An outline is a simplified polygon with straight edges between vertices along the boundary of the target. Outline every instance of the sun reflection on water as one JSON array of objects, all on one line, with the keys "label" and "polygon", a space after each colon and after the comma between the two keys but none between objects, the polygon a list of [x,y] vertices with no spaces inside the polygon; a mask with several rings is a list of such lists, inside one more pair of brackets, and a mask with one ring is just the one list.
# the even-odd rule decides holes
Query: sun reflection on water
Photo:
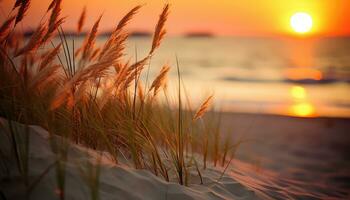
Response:
[{"label": "sun reflection on water", "polygon": [[289,92],[292,98],[293,102],[290,106],[288,110],[289,114],[293,116],[304,117],[310,117],[315,116],[315,109],[314,105],[310,102],[308,101],[307,96],[307,92],[305,88],[301,86],[297,86],[295,85],[290,88]]},{"label": "sun reflection on water", "polygon": [[309,117],[314,116],[315,110],[313,105],[309,103],[305,102],[301,102],[303,103],[298,103],[294,104],[290,107],[290,111],[296,116],[303,117]]},{"label": "sun reflection on water", "polygon": [[290,94],[291,94],[293,98],[298,99],[305,99],[306,97],[306,92],[304,87],[298,86],[293,86],[290,90]]}]

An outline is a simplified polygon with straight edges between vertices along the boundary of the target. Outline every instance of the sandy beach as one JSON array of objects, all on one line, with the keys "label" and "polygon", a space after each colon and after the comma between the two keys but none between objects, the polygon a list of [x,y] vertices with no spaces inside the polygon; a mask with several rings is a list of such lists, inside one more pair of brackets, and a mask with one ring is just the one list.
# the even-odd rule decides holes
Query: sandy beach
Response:
[{"label": "sandy beach", "polygon": [[[191,171],[190,187],[181,186],[176,183],[168,183],[146,170],[137,170],[130,167],[128,161],[117,164],[112,161],[107,153],[100,153],[84,147],[70,143],[66,171],[66,199],[90,199],[88,183],[82,174],[82,169],[97,162],[98,155],[102,155],[101,166],[101,173],[99,179],[99,192],[100,199],[345,199],[349,197],[349,154],[347,146],[349,139],[347,131],[350,125],[349,119],[323,118],[306,119],[278,116],[251,114],[223,113],[222,130],[228,133],[232,133],[233,140],[242,139],[248,140],[239,147],[236,157],[224,176],[217,182],[223,169],[219,167],[213,167],[211,163],[208,169],[203,171],[204,185],[199,184],[199,178],[195,171]],[[43,129],[37,126],[30,126],[30,176],[33,181],[55,161],[55,155],[51,149],[49,142],[49,134]],[[21,199],[25,196],[24,187],[20,185],[18,176],[14,165],[6,170],[2,169],[0,186],[2,194],[8,199]],[[58,199],[55,180],[55,170],[51,169],[32,191],[31,199]],[[14,164],[13,158],[9,157],[10,152],[9,145],[4,133],[5,129],[1,129],[1,151],[9,161]],[[56,135],[53,140],[61,140]]]},{"label": "sandy beach", "polygon": [[238,114],[226,113],[224,119],[223,126],[232,128],[231,132],[238,138],[244,138],[256,140],[257,141],[247,142],[240,147],[237,154],[237,160],[255,164],[258,174],[266,174],[265,178],[272,181],[272,184],[268,184],[262,179],[264,183],[258,182],[252,186],[259,190],[269,188],[271,196],[278,199],[344,199],[349,198],[349,173],[349,150],[348,145],[350,141],[349,132],[350,120],[337,118],[300,118],[269,115],[243,114]]}]

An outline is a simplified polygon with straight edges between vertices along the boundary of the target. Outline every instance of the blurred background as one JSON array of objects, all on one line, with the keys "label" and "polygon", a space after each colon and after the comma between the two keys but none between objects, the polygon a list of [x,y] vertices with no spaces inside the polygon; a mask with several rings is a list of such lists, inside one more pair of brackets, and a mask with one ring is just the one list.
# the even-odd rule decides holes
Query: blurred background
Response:
[{"label": "blurred background", "polygon": [[[141,11],[134,19],[128,28],[133,34],[128,43],[126,59],[135,60],[135,54],[140,60],[150,49],[152,32],[163,5],[167,2],[171,3],[171,12],[167,25],[168,35],[152,59],[150,70],[151,77],[157,74],[163,64],[168,64],[173,67],[169,82],[169,91],[176,91],[172,83],[176,83],[176,62],[175,55],[177,55],[184,82],[190,97],[197,101],[202,100],[205,95],[214,93],[217,108],[226,111],[257,113],[266,113],[305,117],[323,116],[334,117],[350,117],[350,37],[349,15],[350,1],[344,0],[284,0],[283,4],[278,0],[257,1],[253,0],[239,1],[226,0],[208,1],[192,1],[180,0],[172,1],[150,0],[146,1],[114,0],[78,0],[74,1],[63,1],[62,15],[67,17],[64,27],[67,33],[75,31],[78,19],[84,6],[87,10],[87,20],[84,29],[87,33],[99,15],[104,14],[100,26],[101,38],[96,42],[100,45],[122,16],[135,5],[143,5]],[[32,5],[22,25],[23,31],[30,33],[38,24],[46,10],[50,0],[32,0]],[[6,18],[14,3],[12,0],[1,0],[1,21]],[[84,37],[79,37],[76,42],[82,42]]]}]

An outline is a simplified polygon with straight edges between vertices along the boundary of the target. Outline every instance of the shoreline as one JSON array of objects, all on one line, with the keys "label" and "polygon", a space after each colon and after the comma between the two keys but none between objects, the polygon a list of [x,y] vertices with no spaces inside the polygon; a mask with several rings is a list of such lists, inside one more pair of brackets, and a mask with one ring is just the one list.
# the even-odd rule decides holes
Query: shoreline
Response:
[{"label": "shoreline", "polygon": [[231,111],[213,111],[216,113],[221,113],[224,115],[235,115],[250,116],[254,116],[261,117],[265,116],[265,117],[290,118],[296,119],[311,120],[328,120],[326,119],[335,120],[349,120],[350,122],[350,115],[349,117],[341,116],[316,116],[304,117],[289,115],[280,114],[270,113],[259,113],[249,112]]}]

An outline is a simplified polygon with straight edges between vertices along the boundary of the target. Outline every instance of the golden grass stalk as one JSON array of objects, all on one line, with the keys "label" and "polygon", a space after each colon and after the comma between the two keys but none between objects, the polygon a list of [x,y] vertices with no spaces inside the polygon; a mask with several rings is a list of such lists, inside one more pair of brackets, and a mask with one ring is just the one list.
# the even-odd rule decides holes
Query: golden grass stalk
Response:
[{"label": "golden grass stalk", "polygon": [[[15,25],[19,23],[21,20],[22,22],[22,20],[26,13],[28,9],[30,4],[30,0],[22,0],[21,3],[18,3],[16,0],[15,7],[19,6],[20,7],[17,14],[16,18]],[[21,5],[18,5],[19,4]]]},{"label": "golden grass stalk", "polygon": [[51,65],[53,66],[46,67],[36,74],[31,81],[29,86],[31,89],[35,89],[41,91],[44,86],[48,86],[52,83],[50,82],[54,80],[57,78],[56,72],[61,68],[61,65]]},{"label": "golden grass stalk", "polygon": [[117,66],[118,66],[118,71],[116,75],[114,77],[114,81],[113,85],[118,89],[121,84],[125,81],[128,75],[128,68],[129,62],[125,63],[124,65],[120,64],[114,65]]},{"label": "golden grass stalk", "polygon": [[78,48],[74,53],[74,56],[77,57],[78,57],[81,52],[82,52],[82,48]]},{"label": "golden grass stalk", "polygon": [[92,77],[100,77],[104,75],[105,75],[106,70],[108,69],[118,62],[119,60],[123,55],[123,50],[125,49],[125,45],[124,44],[126,40],[126,35],[122,35],[113,45],[112,48],[108,49],[106,53],[105,53],[103,57],[100,57],[97,63],[91,65],[86,68],[86,71],[89,72]]},{"label": "golden grass stalk", "polygon": [[54,6],[52,10],[52,12],[50,16],[49,23],[49,30],[54,29],[56,23],[57,23],[59,15],[60,15],[61,11],[61,4],[62,0],[55,0],[54,2]]},{"label": "golden grass stalk", "polygon": [[[214,167],[216,167],[219,160],[220,153],[219,149],[221,136],[221,132],[220,128],[221,124],[222,116],[220,115],[217,122],[214,132],[214,139],[213,146],[214,144],[213,151],[213,161]],[[222,112],[221,110],[220,113]]]},{"label": "golden grass stalk", "polygon": [[140,82],[137,87],[138,87],[138,95],[141,102],[143,103],[145,99],[144,88],[142,84]]},{"label": "golden grass stalk", "polygon": [[38,68],[39,71],[43,70],[43,69],[51,63],[59,53],[60,52],[61,44],[59,44],[59,45],[52,49],[43,56],[45,57],[43,57],[41,62]]},{"label": "golden grass stalk", "polygon": [[89,61],[92,61],[96,59],[101,51],[101,48],[98,48],[94,49],[89,59]]},{"label": "golden grass stalk", "polygon": [[[49,30],[56,30],[60,23],[61,0],[53,0],[47,11],[52,12],[48,23],[40,25],[28,42],[19,51],[14,51],[16,45],[8,45],[0,49],[1,56],[9,61],[0,62],[0,82],[6,87],[0,87],[1,92],[0,99],[0,112],[8,110],[13,113],[14,118],[27,118],[29,123],[33,123],[46,127],[53,133],[76,141],[91,148],[110,152],[116,160],[121,155],[132,160],[136,168],[148,169],[161,176],[167,181],[176,176],[180,184],[187,185],[189,178],[188,168],[194,165],[187,155],[190,145],[192,153],[196,152],[204,155],[203,164],[207,162],[207,155],[213,151],[213,157],[216,163],[221,158],[219,134],[215,135],[214,141],[209,134],[213,130],[207,130],[212,126],[203,123],[203,128],[196,127],[194,121],[201,118],[207,111],[211,103],[212,95],[201,105],[194,117],[191,112],[185,112],[182,100],[182,89],[180,71],[177,58],[178,88],[178,99],[173,102],[178,105],[178,110],[174,113],[172,103],[165,92],[166,104],[160,103],[155,95],[149,97],[147,92],[151,91],[155,94],[166,84],[166,78],[169,72],[169,66],[164,66],[149,88],[146,80],[146,86],[142,87],[140,76],[144,67],[150,60],[154,52],[159,46],[165,34],[165,23],[168,17],[169,5],[165,5],[157,23],[150,51],[144,58],[132,64],[123,60],[125,44],[128,34],[124,29],[131,19],[142,6],[136,6],[123,17],[111,35],[101,49],[95,47],[97,32],[101,17],[96,21],[81,47],[75,53],[83,55],[76,59],[81,64],[76,70],[74,55],[72,60],[70,54],[70,48],[61,27],[59,33],[61,44],[56,46],[52,43],[53,48],[47,51],[44,56],[37,49],[45,43],[45,35],[53,36]],[[62,148],[61,153],[62,158],[56,165],[58,186],[61,192],[59,197],[64,198],[65,155],[64,144],[56,144]],[[84,7],[76,30],[80,32],[84,23],[86,12]],[[6,52],[14,52],[20,55],[21,62],[11,62],[11,58]],[[61,47],[65,54],[66,66],[64,66],[59,54]],[[197,161],[193,160],[198,174],[203,182]],[[230,149],[228,143],[224,149],[224,160]],[[133,91],[128,87],[135,80],[135,87]],[[24,83],[17,87],[11,87],[20,81]],[[135,114],[136,106],[140,108],[136,119]],[[97,185],[92,185],[92,190],[98,190]],[[16,103],[25,100],[25,106]],[[13,104],[19,111],[12,109]],[[7,98],[13,101],[7,104]],[[17,72],[19,78],[13,75]],[[20,67],[20,74],[16,71]],[[23,5],[21,0],[18,6]],[[62,76],[63,71],[67,76]],[[75,50],[73,41],[73,51]]]},{"label": "golden grass stalk", "polygon": [[181,78],[180,69],[179,65],[178,58],[176,57],[178,81],[178,110],[177,133],[177,137],[175,140],[176,143],[175,148],[175,152],[174,162],[177,173],[178,178],[181,185],[186,184],[186,177],[187,173],[184,157],[184,150],[185,144],[184,146],[183,127],[183,116],[182,105],[181,84]]},{"label": "golden grass stalk", "polygon": [[33,53],[31,53],[27,55],[28,57],[28,63],[30,66],[34,66],[37,61],[38,61],[38,57],[37,54]]},{"label": "golden grass stalk", "polygon": [[102,17],[102,15],[100,15],[96,22],[94,24],[91,30],[87,36],[82,49],[82,58],[83,60],[88,59],[94,46],[96,40],[98,28],[100,21]]},{"label": "golden grass stalk", "polygon": [[118,74],[121,70],[123,68],[123,64],[121,63],[115,63],[117,64],[113,65],[113,67],[115,71],[116,74]]},{"label": "golden grass stalk", "polygon": [[64,19],[65,18],[59,18],[59,16],[61,12],[61,4],[62,0],[55,0],[53,1],[54,5],[52,9],[49,21],[48,28],[47,32],[43,40],[46,41],[53,36],[54,31],[63,23]]},{"label": "golden grass stalk", "polygon": [[108,51],[104,57],[103,57],[97,62],[79,70],[77,72],[71,79],[70,81],[65,84],[61,90],[57,93],[55,98],[51,106],[52,111],[53,110],[57,108],[65,102],[65,97],[69,96],[71,92],[67,92],[67,90],[70,90],[80,83],[85,82],[89,80],[104,76],[107,74],[109,68],[115,64],[119,58],[123,55],[122,52],[124,48],[124,43],[126,39],[127,38],[124,38],[121,40]]},{"label": "golden grass stalk", "polygon": [[52,0],[48,7],[47,12],[51,10],[55,5],[57,0]]},{"label": "golden grass stalk", "polygon": [[123,84],[123,89],[127,89],[130,86],[131,82],[135,80],[136,82],[139,75],[143,69],[145,65],[148,60],[149,57],[148,56],[143,59],[135,63],[129,67],[128,67],[126,72],[125,75],[125,80]]},{"label": "golden grass stalk", "polygon": [[74,95],[74,100],[73,105],[75,105],[79,102],[84,102],[88,101],[86,99],[87,89],[90,85],[89,86],[89,82],[87,82],[82,84],[81,84],[75,92]]},{"label": "golden grass stalk", "polygon": [[160,87],[164,86],[164,85],[166,81],[168,72],[169,72],[170,68],[169,66],[163,66],[159,74],[155,79],[151,85],[150,89],[149,90],[149,91],[153,90],[154,94],[154,97],[158,92]]},{"label": "golden grass stalk", "polygon": [[111,35],[105,43],[101,51],[100,57],[104,56],[105,52],[109,49],[110,49],[113,44],[122,34],[123,29],[132,18],[138,11],[141,7],[142,6],[137,6],[132,9],[121,19],[116,28],[111,34]]},{"label": "golden grass stalk", "polygon": [[50,106],[50,110],[55,110],[65,103],[71,99],[73,95],[71,89],[66,86],[65,86],[57,92],[53,100],[51,101]]},{"label": "golden grass stalk", "polygon": [[135,71],[140,72],[146,64],[149,58],[147,55],[145,58],[131,65],[128,69],[128,73],[132,73],[130,72]]},{"label": "golden grass stalk", "polygon": [[132,72],[127,75],[123,84],[123,87],[121,87],[122,90],[126,90],[130,87],[131,83],[135,80],[136,82],[136,78],[138,75],[138,70],[137,72],[136,70]]},{"label": "golden grass stalk", "polygon": [[116,30],[122,30],[128,23],[137,12],[138,12],[141,7],[140,5],[139,5],[135,7],[128,12],[120,21],[117,26]]},{"label": "golden grass stalk", "polygon": [[227,137],[226,135],[225,141],[223,147],[223,153],[221,161],[221,167],[224,167],[225,165],[225,163],[227,158],[227,154],[228,154],[230,150],[231,142],[230,144],[231,138],[233,136],[229,135]]},{"label": "golden grass stalk", "polygon": [[165,24],[167,20],[169,12],[169,4],[166,4],[163,9],[162,13],[160,14],[158,22],[156,26],[154,36],[153,35],[152,47],[149,54],[153,54],[155,50],[156,49],[158,48],[162,40],[166,33],[165,26]]},{"label": "golden grass stalk", "polygon": [[3,40],[4,41],[6,40],[8,48],[9,48],[13,51],[11,52],[18,52],[19,48],[21,47],[24,42],[24,38],[23,34],[22,34],[18,32],[11,32],[10,29],[8,33]]},{"label": "golden grass stalk", "polygon": [[86,17],[86,6],[84,6],[84,7],[78,21],[77,28],[77,33],[79,34],[81,32],[82,28],[84,25]]},{"label": "golden grass stalk", "polygon": [[42,45],[43,39],[45,35],[47,29],[45,25],[44,24],[40,24],[37,29],[32,36],[28,43],[18,51],[15,55],[15,57],[19,56],[22,54],[24,54],[32,52],[36,50]]},{"label": "golden grass stalk", "polygon": [[11,25],[15,19],[15,16],[11,16],[13,17],[8,18],[2,25],[0,28],[0,42],[1,44],[3,40],[6,39],[10,31],[11,27]]},{"label": "golden grass stalk", "polygon": [[20,6],[22,2],[22,0],[16,0],[16,1],[12,9],[13,10]]},{"label": "golden grass stalk", "polygon": [[212,103],[213,95],[212,95],[208,97],[201,105],[197,111],[193,118],[193,121],[195,121],[202,117],[208,110]]},{"label": "golden grass stalk", "polygon": [[31,71],[29,70],[28,69],[28,57],[30,56],[24,56],[21,61],[20,69],[19,70],[19,74],[21,75],[21,79],[23,80],[26,85],[30,79],[32,75]]}]

